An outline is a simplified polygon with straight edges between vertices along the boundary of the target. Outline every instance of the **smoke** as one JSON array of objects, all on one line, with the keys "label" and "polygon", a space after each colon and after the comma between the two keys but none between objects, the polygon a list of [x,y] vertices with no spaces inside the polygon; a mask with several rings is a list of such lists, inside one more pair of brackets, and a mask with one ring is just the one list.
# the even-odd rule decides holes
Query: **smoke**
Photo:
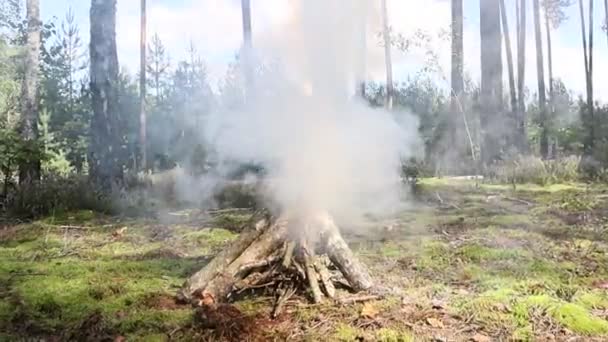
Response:
[{"label": "smoke", "polygon": [[393,211],[401,205],[403,197],[400,173],[401,160],[412,156],[419,142],[417,134],[418,123],[415,117],[407,113],[392,113],[372,108],[354,95],[355,84],[363,77],[365,50],[361,24],[367,21],[367,1],[311,0],[292,1],[290,19],[259,46],[254,42],[258,58],[274,61],[272,70],[258,76],[246,95],[246,105],[236,109],[218,111],[207,117],[205,139],[221,161],[262,164],[266,170],[264,191],[266,196],[284,212],[297,216],[328,212],[340,222],[355,223],[364,213],[380,215]]}]

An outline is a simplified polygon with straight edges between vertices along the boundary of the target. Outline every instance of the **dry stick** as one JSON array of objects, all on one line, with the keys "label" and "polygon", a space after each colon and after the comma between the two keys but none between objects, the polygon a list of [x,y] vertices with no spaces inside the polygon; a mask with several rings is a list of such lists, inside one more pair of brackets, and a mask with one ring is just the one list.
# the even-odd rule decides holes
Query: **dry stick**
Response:
[{"label": "dry stick", "polygon": [[264,258],[266,258],[279,248],[285,239],[287,234],[286,224],[284,220],[279,219],[271,225],[262,235],[242,251],[243,252],[227,266],[218,270],[211,270],[215,276],[202,288],[203,292],[210,294],[217,300],[222,301],[229,295],[235,282],[240,278],[237,272],[242,265]]},{"label": "dry stick", "polygon": [[356,258],[351,250],[340,234],[332,219],[328,221],[323,233],[325,242],[325,250],[332,263],[339,269],[354,291],[362,291],[370,289],[373,285],[372,279],[366,267]]},{"label": "dry stick", "polygon": [[295,249],[295,242],[291,241],[287,244],[287,245],[283,259],[282,265],[283,269],[288,269],[291,265],[293,253]]},{"label": "dry stick", "polygon": [[205,287],[215,276],[242,254],[244,250],[254,242],[257,238],[261,236],[265,229],[262,227],[268,227],[269,223],[267,219],[262,219],[255,224],[255,229],[243,232],[235,242],[229,247],[220,252],[212,261],[199,271],[193,275],[187,280],[179,294],[180,297],[184,297],[184,299],[191,300],[193,292]]},{"label": "dry stick", "polygon": [[308,280],[313,296],[314,303],[320,303],[322,300],[322,295],[317,278],[317,274],[314,269],[314,263],[311,256],[305,254],[304,259],[306,272],[306,276]]},{"label": "dry stick", "polygon": [[336,290],[331,280],[331,275],[329,271],[325,265],[319,260],[314,265],[323,286],[324,291],[327,297],[334,299]]},{"label": "dry stick", "polygon": [[378,295],[368,295],[364,296],[357,296],[339,299],[338,302],[343,305],[356,303],[361,302],[370,301],[375,300],[383,298],[382,297]]},{"label": "dry stick", "polygon": [[295,294],[297,287],[293,284],[292,284],[286,289],[282,290],[282,291],[278,297],[273,309],[271,316],[273,319],[279,316],[282,311],[283,308],[285,303]]},{"label": "dry stick", "polygon": [[253,269],[264,267],[271,265],[281,259],[281,257],[277,256],[272,256],[265,259],[258,261],[256,261],[242,265],[239,269],[237,273],[239,274],[243,274]]}]

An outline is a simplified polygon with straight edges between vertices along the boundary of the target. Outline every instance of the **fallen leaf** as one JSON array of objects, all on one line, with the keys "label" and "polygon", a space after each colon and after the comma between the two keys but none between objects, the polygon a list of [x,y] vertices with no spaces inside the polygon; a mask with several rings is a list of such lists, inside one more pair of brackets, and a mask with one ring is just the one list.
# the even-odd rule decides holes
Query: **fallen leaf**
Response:
[{"label": "fallen leaf", "polygon": [[478,333],[471,338],[471,341],[476,342],[490,342],[491,340],[492,339],[488,336]]},{"label": "fallen leaf", "polygon": [[444,326],[443,322],[435,318],[429,317],[426,321],[431,327],[438,328],[444,328]]},{"label": "fallen leaf", "polygon": [[361,311],[360,315],[361,317],[370,318],[374,318],[379,314],[379,310],[370,302],[366,302],[368,303],[365,303]]},{"label": "fallen leaf", "polygon": [[123,227],[117,230],[112,233],[112,237],[115,239],[119,239],[119,238],[123,237],[126,232],[128,228],[127,227]]}]

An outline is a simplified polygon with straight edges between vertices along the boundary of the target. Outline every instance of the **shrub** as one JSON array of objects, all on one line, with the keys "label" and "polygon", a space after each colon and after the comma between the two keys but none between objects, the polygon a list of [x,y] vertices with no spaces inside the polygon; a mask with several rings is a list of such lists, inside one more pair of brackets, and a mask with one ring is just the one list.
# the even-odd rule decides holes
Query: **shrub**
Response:
[{"label": "shrub", "polygon": [[19,187],[14,191],[8,194],[5,200],[5,209],[8,214],[15,217],[30,218],[37,217],[56,212],[84,209],[94,210],[100,212],[113,212],[117,210],[113,204],[114,202],[111,196],[103,195],[97,190],[90,185],[86,176],[78,175],[68,177],[52,176],[46,178],[39,182],[26,187]]},{"label": "shrub", "polygon": [[581,156],[570,156],[552,160],[543,160],[537,156],[527,155],[516,155],[492,165],[487,169],[488,178],[497,182],[518,184],[531,183],[542,185],[561,182],[572,182],[580,179]]}]

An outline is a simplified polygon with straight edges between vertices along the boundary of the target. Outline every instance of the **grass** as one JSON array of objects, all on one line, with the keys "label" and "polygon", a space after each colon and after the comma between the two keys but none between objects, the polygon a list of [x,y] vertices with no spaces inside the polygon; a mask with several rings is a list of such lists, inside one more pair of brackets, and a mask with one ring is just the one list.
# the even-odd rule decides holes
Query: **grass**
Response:
[{"label": "grass", "polygon": [[[268,338],[286,338],[295,331],[301,331],[295,339],[353,341],[360,338],[377,341],[412,341],[444,336],[465,341],[477,333],[492,339],[541,340],[547,336],[603,340],[608,338],[608,293],[599,285],[608,283],[608,244],[600,237],[605,227],[593,214],[608,207],[602,187],[590,188],[577,184],[541,186],[481,184],[477,189],[473,181],[457,181],[442,179],[423,179],[421,199],[416,207],[398,215],[398,225],[391,232],[373,228],[365,236],[348,237],[357,255],[368,265],[377,282],[395,291],[395,295],[373,303],[378,315],[370,318],[360,316],[364,303],[350,306],[290,304],[285,318],[267,324]],[[205,261],[238,236],[226,228],[241,226],[248,218],[243,214],[222,214],[202,228],[178,224],[161,225],[152,221],[106,217],[89,211],[59,213],[35,222],[8,227],[0,231],[0,332],[0,340],[13,340],[19,337],[88,340],[125,336],[128,340],[161,341],[171,338],[179,340],[213,339],[213,332],[196,327],[191,307],[174,305],[170,299],[185,279],[203,265]],[[235,303],[242,312],[253,317],[267,317],[271,298],[255,297]],[[587,213],[592,218],[584,225],[571,225],[557,217],[555,212],[567,214]],[[593,236],[582,234],[589,229],[599,233]]]}]

